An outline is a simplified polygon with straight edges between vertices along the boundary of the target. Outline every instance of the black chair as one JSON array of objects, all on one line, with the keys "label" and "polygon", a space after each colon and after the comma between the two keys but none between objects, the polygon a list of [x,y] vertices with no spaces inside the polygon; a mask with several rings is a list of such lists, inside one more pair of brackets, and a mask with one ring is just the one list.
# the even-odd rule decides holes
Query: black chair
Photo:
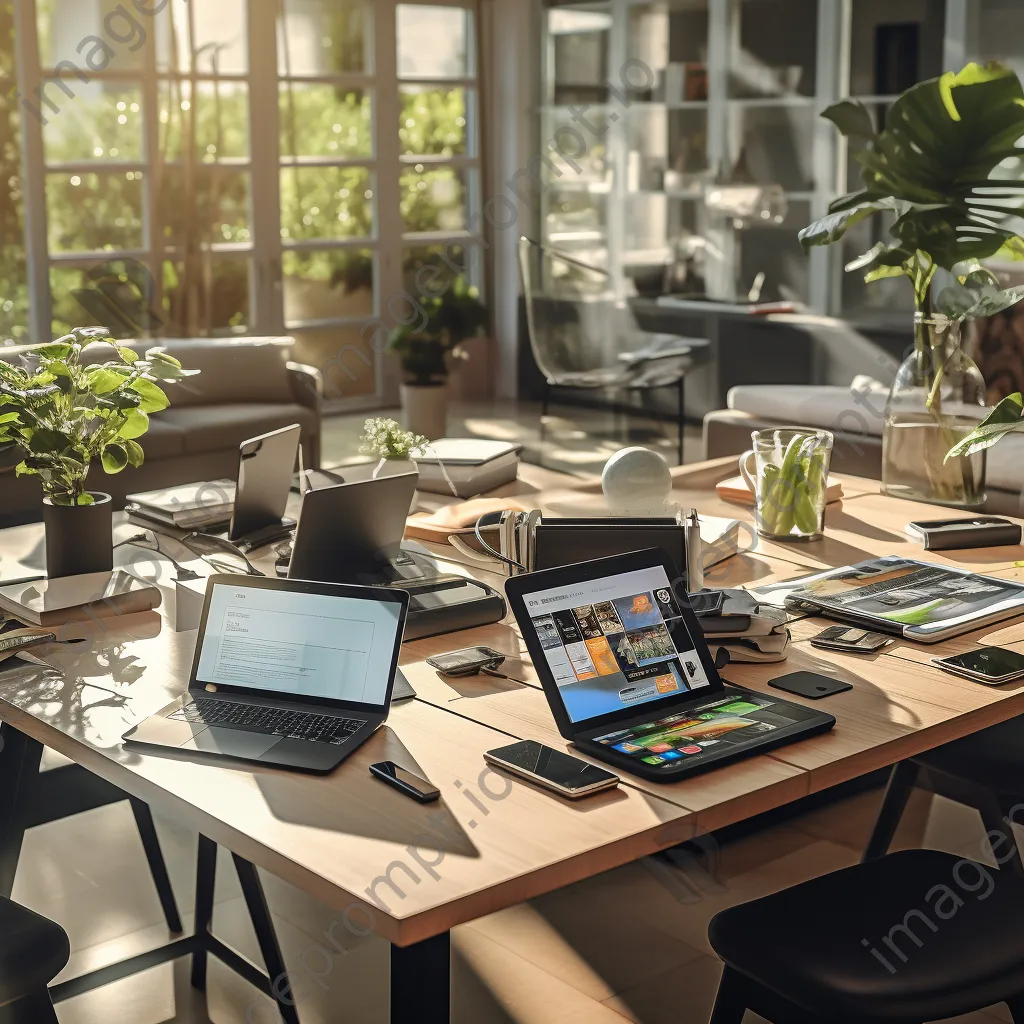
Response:
[{"label": "black chair", "polygon": [[1015,1024],[1024,1022],[1024,880],[942,852],[913,850],[837,871],[715,915],[709,926],[710,943],[726,965],[710,1024],[739,1024],[748,1008],[775,1024],[924,1024],[1006,1002]]},{"label": "black chair", "polygon": [[0,896],[0,1024],[56,1024],[57,1019],[47,988],[48,984],[68,963],[70,952],[69,940],[63,929],[56,924]]},{"label": "black chair", "polygon": [[888,850],[913,788],[923,788],[978,810],[987,834],[998,833],[1006,840],[997,844],[1008,848],[1005,856],[993,850],[994,856],[1018,875],[1024,878],[1024,865],[1009,822],[1024,815],[1024,726],[1017,718],[962,738],[893,766],[879,813],[863,857],[865,861],[883,856]]}]

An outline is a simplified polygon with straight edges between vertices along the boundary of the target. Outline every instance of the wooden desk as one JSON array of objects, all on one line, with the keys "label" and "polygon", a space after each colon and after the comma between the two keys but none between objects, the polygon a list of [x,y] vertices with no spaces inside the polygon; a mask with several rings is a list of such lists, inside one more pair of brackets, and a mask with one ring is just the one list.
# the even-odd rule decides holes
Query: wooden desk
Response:
[{"label": "wooden desk", "polygon": [[[667,786],[626,776],[618,790],[574,805],[487,770],[481,754],[514,738],[533,738],[564,748],[528,659],[517,663],[525,683],[483,677],[447,682],[423,662],[430,654],[482,643],[524,659],[523,643],[512,621],[404,645],[402,662],[419,699],[394,708],[386,726],[336,772],[322,779],[245,765],[224,765],[149,755],[124,748],[118,739],[126,729],[179,694],[187,682],[195,633],[173,633],[158,615],[117,622],[87,651],[71,648],[46,651],[46,667],[17,667],[0,673],[0,712],[6,743],[0,755],[0,835],[8,851],[21,842],[10,799],[27,743],[50,745],[111,784],[195,826],[207,840],[227,846],[241,863],[268,869],[337,909],[346,927],[377,931],[393,943],[392,1021],[447,1021],[448,932],[451,927],[834,785],[1024,712],[1024,686],[989,688],[962,681],[923,664],[937,650],[900,642],[867,659],[818,651],[806,641],[824,622],[809,619],[792,623],[795,644],[787,664],[729,666],[729,680],[768,693],[768,679],[803,667],[838,675],[855,685],[826,703],[839,722],[833,732]],[[789,546],[752,537],[749,548],[708,574],[712,586],[745,586],[884,553],[921,554],[901,532],[905,521],[940,511],[883,498],[871,482],[845,479],[846,501],[829,510],[824,541]],[[713,482],[734,471],[732,459],[675,472],[676,498],[706,513],[750,520],[750,510],[718,502]],[[422,808],[369,777],[367,764],[388,756],[431,778],[443,793],[440,805]],[[1024,559],[1024,549],[1002,548],[934,560],[1010,575]],[[0,533],[0,555],[22,554],[40,542],[38,526]],[[1024,619],[979,633],[1024,646]],[[567,479],[529,492],[539,506],[566,492]],[[463,566],[461,570],[496,583],[500,577]],[[262,552],[256,563],[270,570],[273,552]],[[201,959],[207,954],[181,946]]]}]

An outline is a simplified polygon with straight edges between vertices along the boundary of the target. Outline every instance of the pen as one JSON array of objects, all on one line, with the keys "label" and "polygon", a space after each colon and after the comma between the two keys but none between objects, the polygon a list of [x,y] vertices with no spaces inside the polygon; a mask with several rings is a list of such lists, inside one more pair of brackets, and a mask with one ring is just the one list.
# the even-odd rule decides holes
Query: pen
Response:
[{"label": "pen", "polygon": [[703,572],[703,555],[698,514],[695,508],[691,508],[684,526],[684,534],[687,569],[687,593],[698,593],[704,587]]}]

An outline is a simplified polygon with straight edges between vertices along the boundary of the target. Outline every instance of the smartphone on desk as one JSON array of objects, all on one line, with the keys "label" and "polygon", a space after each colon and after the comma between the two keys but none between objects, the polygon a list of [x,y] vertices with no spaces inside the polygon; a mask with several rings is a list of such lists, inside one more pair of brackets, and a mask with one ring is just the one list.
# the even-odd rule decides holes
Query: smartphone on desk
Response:
[{"label": "smartphone on desk", "polygon": [[988,685],[997,685],[1024,677],[1024,654],[1005,648],[990,646],[986,646],[966,653],[945,658],[932,658],[932,664],[949,672]]},{"label": "smartphone on desk", "polygon": [[569,799],[578,799],[596,792],[617,786],[620,780],[615,774],[590,763],[534,741],[523,741],[485,752],[484,757],[487,763],[505,770],[516,776],[535,783]]}]

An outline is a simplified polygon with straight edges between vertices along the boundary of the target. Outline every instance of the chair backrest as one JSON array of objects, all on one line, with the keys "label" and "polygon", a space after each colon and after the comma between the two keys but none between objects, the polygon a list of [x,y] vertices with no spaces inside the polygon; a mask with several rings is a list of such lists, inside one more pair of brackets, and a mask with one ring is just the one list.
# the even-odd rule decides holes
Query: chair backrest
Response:
[{"label": "chair backrest", "polygon": [[621,352],[632,350],[643,336],[627,303],[615,299],[608,273],[569,254],[544,246],[524,237],[519,242],[520,267],[523,281],[530,345],[538,366],[551,384],[556,384],[572,373],[615,366]]}]

